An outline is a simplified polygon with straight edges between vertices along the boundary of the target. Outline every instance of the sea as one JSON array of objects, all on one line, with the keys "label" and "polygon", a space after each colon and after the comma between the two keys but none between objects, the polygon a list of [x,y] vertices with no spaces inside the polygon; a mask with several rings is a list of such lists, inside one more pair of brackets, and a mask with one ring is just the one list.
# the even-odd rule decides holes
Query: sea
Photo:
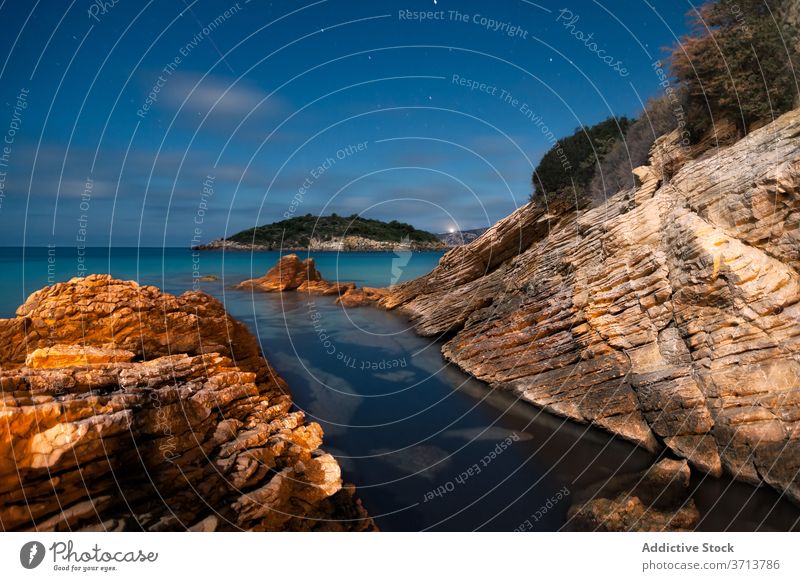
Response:
[{"label": "sea", "polygon": [[[237,282],[263,274],[279,260],[279,252],[195,251],[179,248],[35,248],[0,248],[0,317],[11,318],[30,293],[44,286],[91,273],[109,273],[118,278],[156,286],[176,295],[197,288],[221,300],[230,314],[246,323],[257,337],[268,360],[288,382],[296,407],[324,428],[324,448],[339,460],[345,481],[355,485],[360,499],[383,531],[553,531],[565,528],[569,505],[584,489],[615,475],[638,471],[655,461],[652,455],[604,431],[557,417],[475,380],[442,358],[439,340],[417,336],[405,316],[372,308],[343,308],[330,297],[311,297],[294,293],[268,294],[232,288]],[[800,510],[770,489],[695,473],[692,481],[693,497],[701,514],[700,530],[717,531],[788,530],[799,529]],[[320,252],[311,254],[325,279],[356,282],[359,286],[389,286],[424,275],[437,265],[441,252]]]}]

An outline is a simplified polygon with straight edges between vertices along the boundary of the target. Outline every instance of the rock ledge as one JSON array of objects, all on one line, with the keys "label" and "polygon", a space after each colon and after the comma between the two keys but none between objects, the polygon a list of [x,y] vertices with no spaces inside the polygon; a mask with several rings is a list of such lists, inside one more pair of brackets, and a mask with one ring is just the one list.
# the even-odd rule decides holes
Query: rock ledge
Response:
[{"label": "rock ledge", "polygon": [[244,325],[228,316],[219,302],[204,293],[189,292],[176,298],[155,288],[93,274],[36,291],[17,311],[17,318],[0,321],[0,526],[4,530],[370,530],[376,528],[349,486],[343,486],[338,462],[322,450],[322,430],[318,424],[306,422],[302,412],[294,411],[285,384],[262,357],[257,342]]}]

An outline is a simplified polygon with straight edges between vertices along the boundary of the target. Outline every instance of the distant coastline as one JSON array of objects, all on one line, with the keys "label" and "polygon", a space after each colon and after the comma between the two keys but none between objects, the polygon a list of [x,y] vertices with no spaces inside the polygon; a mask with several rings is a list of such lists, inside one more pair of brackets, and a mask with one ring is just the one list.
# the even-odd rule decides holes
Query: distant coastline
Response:
[{"label": "distant coastline", "polygon": [[275,251],[298,252],[400,252],[408,251],[415,252],[443,251],[451,247],[442,241],[432,242],[403,242],[381,241],[352,236],[327,240],[311,240],[308,245],[289,245],[285,246],[269,244],[249,244],[227,239],[218,239],[206,244],[193,246],[191,250],[200,251],[218,250],[239,251]]},{"label": "distant coastline", "polygon": [[435,234],[416,228],[412,225],[394,220],[388,222],[365,218],[356,214],[346,217],[335,214],[328,216],[317,216],[308,214],[244,230],[226,238],[220,238],[208,243],[192,246],[192,250],[228,250],[261,251],[280,250],[300,252],[315,251],[347,252],[352,251],[396,252],[444,250],[449,247],[460,245],[476,237],[470,233],[464,236],[459,233]]}]

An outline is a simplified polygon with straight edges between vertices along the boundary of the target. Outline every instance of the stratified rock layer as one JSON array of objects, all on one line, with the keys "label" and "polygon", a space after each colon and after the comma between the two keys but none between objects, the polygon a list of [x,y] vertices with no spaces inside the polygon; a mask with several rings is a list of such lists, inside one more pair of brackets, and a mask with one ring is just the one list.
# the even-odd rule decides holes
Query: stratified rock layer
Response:
[{"label": "stratified rock layer", "polygon": [[283,382],[262,357],[257,342],[243,325],[227,315],[218,300],[194,291],[176,297],[152,288],[99,275],[50,286],[33,294],[12,319],[0,321],[0,528],[7,530],[363,530],[375,527],[348,487],[343,487],[337,460],[320,449],[323,430],[295,410]]},{"label": "stratified rock layer", "polygon": [[356,286],[352,283],[333,283],[325,281],[317,269],[313,257],[302,261],[296,254],[290,254],[280,258],[276,265],[269,270],[261,277],[245,280],[235,286],[244,289],[250,288],[264,292],[276,292],[295,291],[323,295],[340,295]]},{"label": "stratified rock layer", "polygon": [[800,501],[800,157],[800,111],[793,111],[726,149],[689,162],[671,135],[656,142],[649,166],[636,169],[638,188],[617,193],[603,206],[580,213],[553,213],[529,203],[470,244],[449,251],[429,275],[395,288],[380,304],[408,312],[421,335],[446,337],[443,355],[480,379],[563,416],[592,423],[652,450],[667,447],[699,469],[718,475],[724,470],[745,481],[768,484]]},{"label": "stratified rock layer", "polygon": [[389,291],[388,289],[369,287],[362,287],[360,288],[354,287],[347,290],[346,292],[336,299],[335,303],[341,305],[346,308],[352,308],[364,306],[372,306],[388,295]]},{"label": "stratified rock layer", "polygon": [[237,284],[235,288],[257,290],[263,292],[280,292],[295,291],[315,295],[338,295],[336,303],[348,308],[353,308],[368,305],[374,305],[389,293],[388,289],[366,287],[358,288],[355,283],[330,282],[324,279],[317,269],[313,257],[302,261],[296,254],[290,254],[280,258],[276,264],[261,277],[246,280]]}]

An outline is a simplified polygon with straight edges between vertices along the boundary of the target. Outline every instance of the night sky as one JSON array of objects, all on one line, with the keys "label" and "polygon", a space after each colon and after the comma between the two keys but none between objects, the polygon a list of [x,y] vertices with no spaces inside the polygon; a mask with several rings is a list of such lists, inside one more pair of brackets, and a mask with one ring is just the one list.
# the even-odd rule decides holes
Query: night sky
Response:
[{"label": "night sky", "polygon": [[450,1],[226,1],[5,1],[0,6],[3,25],[0,112],[0,245],[75,246],[82,237],[89,246],[188,246],[293,215],[331,213],[404,221],[433,232],[486,227],[529,199],[532,168],[551,145],[548,131],[558,138],[612,115],[635,115],[660,88],[652,64],[688,29],[685,14],[693,5],[682,0]]}]

